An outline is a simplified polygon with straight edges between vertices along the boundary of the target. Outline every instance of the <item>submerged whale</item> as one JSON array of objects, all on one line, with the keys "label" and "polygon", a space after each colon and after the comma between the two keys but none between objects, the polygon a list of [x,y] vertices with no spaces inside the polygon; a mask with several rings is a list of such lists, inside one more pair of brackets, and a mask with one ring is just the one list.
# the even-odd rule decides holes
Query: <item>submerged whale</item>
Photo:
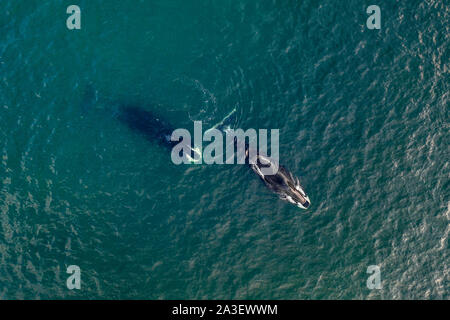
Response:
[{"label": "submerged whale", "polygon": [[134,131],[135,131],[143,135],[151,142],[156,142],[165,147],[172,147],[178,142],[171,141],[171,136],[173,129],[171,125],[151,112],[135,106],[120,106],[117,116],[118,120]]},{"label": "submerged whale", "polygon": [[[256,152],[256,158],[249,162],[249,147],[246,142],[245,147],[246,162],[250,167],[262,180],[266,186],[283,200],[290,202],[300,208],[305,209],[309,208],[310,204],[310,200],[304,189],[301,185],[299,179],[284,167],[277,165],[278,171],[274,174],[270,175],[264,174],[262,168],[271,166],[272,159],[268,156],[262,155]],[[133,130],[142,134],[150,141],[154,141],[163,146],[171,148],[180,142],[171,140],[173,129],[168,123],[154,114],[141,108],[133,106],[123,106],[119,108],[118,119],[128,127]],[[189,156],[193,157],[194,150],[189,146],[192,152]]]}]

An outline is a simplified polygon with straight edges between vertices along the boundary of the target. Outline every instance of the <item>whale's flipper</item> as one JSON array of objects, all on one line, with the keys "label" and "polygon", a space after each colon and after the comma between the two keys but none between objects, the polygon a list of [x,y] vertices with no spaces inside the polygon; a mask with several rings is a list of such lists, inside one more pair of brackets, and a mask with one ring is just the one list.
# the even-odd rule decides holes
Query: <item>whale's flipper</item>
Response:
[{"label": "whale's flipper", "polygon": [[[220,131],[225,133],[229,130],[230,130],[232,125],[234,126],[237,121],[236,114],[237,109],[235,106],[232,111],[225,116],[222,120],[209,129],[205,131],[204,135],[205,134],[209,131],[216,129]],[[191,161],[193,163],[197,162],[193,158]],[[195,148],[194,151],[196,151]]]},{"label": "whale's flipper", "polygon": [[231,125],[236,122],[236,106],[234,109],[219,122],[209,129],[205,131],[205,133],[209,131],[209,130],[216,129],[224,132],[228,129],[230,129]]},{"label": "whale's flipper", "polygon": [[[187,154],[185,155],[191,164],[192,163],[200,163],[202,160],[202,155],[199,149],[197,148],[190,148],[191,150],[191,155]],[[197,160],[194,158],[197,157]]]}]

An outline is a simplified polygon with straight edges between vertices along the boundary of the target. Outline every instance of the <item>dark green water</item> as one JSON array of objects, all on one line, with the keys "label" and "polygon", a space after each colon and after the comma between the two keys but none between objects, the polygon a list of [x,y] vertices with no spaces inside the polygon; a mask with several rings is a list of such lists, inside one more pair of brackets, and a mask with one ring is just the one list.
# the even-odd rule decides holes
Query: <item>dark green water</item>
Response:
[{"label": "dark green water", "polygon": [[[0,299],[50,299],[54,298],[125,299],[269,299],[449,299],[449,79],[449,8],[444,1],[378,1],[382,14],[382,30],[366,29],[366,7],[372,3],[357,0],[253,1],[198,1],[0,0]],[[115,114],[120,104],[134,105],[158,113],[177,127],[192,128],[193,119],[212,126],[236,107],[238,128],[280,128],[280,162],[299,175],[313,203],[307,212],[278,199],[244,166],[173,165],[167,151],[118,122]],[[70,31],[66,28],[66,7],[77,3],[82,9],[82,30]],[[82,290],[68,291],[66,269],[70,265],[81,266]],[[381,267],[382,290],[369,290],[366,286],[368,265]]]}]

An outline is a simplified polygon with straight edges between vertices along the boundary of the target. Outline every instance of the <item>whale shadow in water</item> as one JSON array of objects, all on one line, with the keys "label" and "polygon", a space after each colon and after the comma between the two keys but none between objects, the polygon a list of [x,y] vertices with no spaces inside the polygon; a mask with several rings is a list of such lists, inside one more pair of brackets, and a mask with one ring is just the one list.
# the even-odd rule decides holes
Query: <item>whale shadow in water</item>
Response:
[{"label": "whale shadow in water", "polygon": [[156,142],[160,145],[169,148],[171,148],[179,142],[170,140],[174,128],[167,122],[154,113],[135,106],[127,106],[123,105],[119,107],[117,116],[118,120],[134,131],[143,135],[148,140],[153,143]]}]

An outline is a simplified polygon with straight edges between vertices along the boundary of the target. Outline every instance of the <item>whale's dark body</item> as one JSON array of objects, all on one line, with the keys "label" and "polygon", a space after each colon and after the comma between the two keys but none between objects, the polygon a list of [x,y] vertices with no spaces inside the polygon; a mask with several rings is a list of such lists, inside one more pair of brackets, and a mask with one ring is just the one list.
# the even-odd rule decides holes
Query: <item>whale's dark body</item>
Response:
[{"label": "whale's dark body", "polygon": [[159,117],[157,115],[138,107],[132,106],[121,106],[119,110],[118,119],[132,130],[144,135],[150,142],[156,142],[162,146],[171,148],[179,142],[172,142],[170,138],[174,129],[165,121]]},{"label": "whale's dark body", "polygon": [[[171,148],[180,142],[178,141],[171,141],[171,136],[174,129],[165,121],[155,114],[138,107],[130,106],[122,106],[119,110],[118,119],[132,130],[144,135],[150,142],[156,142],[162,146]],[[307,209],[310,205],[310,201],[299,181],[293,174],[283,167],[281,165],[276,174],[270,175],[264,175],[261,169],[267,166],[271,159],[256,153],[257,161],[250,165],[248,157],[249,152],[245,152],[247,156],[246,161],[254,172],[260,177],[268,188],[277,194],[282,199],[290,202],[303,209]],[[248,151],[248,144],[245,145],[246,151]]]}]

